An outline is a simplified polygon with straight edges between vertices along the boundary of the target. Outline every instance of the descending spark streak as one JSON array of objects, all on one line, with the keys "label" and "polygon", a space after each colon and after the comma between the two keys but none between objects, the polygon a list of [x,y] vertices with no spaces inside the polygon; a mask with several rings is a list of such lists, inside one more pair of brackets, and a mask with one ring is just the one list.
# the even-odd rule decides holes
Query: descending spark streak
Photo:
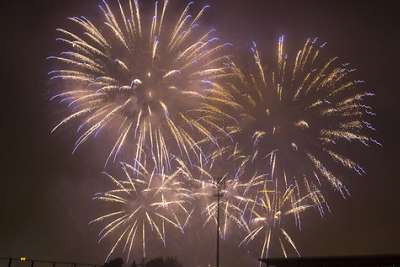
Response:
[{"label": "descending spark streak", "polygon": [[100,8],[104,16],[104,23],[97,25],[84,17],[73,17],[69,19],[81,28],[81,32],[75,33],[62,29],[57,29],[64,37],[56,39],[66,45],[66,50],[57,56],[48,57],[56,62],[56,69],[48,73],[51,80],[64,80],[67,90],[52,98],[68,103],[72,113],[55,126],[53,131],[73,120],[83,120],[78,130],[80,135],[73,151],[104,128],[119,129],[115,142],[106,160],[116,159],[121,150],[128,144],[136,145],[134,159],[142,162],[146,155],[163,167],[169,167],[169,154],[178,151],[189,158],[201,154],[202,150],[196,140],[213,138],[212,129],[216,125],[203,118],[194,115],[196,109],[201,109],[202,100],[207,98],[214,88],[224,88],[219,82],[221,78],[230,76],[224,63],[230,58],[224,52],[228,44],[221,43],[214,35],[214,30],[204,32],[197,26],[207,7],[202,9],[194,16],[189,15],[191,3],[188,4],[177,21],[173,22],[173,15],[168,16],[168,0],[160,5],[155,1],[153,18],[149,26],[141,13],[138,0],[127,0],[125,5],[119,2],[115,12],[107,1],[102,1]]},{"label": "descending spark streak", "polygon": [[118,247],[122,248],[122,253],[126,253],[128,262],[135,246],[142,249],[143,256],[146,257],[146,243],[151,237],[155,237],[162,241],[165,247],[166,243],[165,230],[167,224],[183,232],[184,223],[190,214],[188,208],[191,198],[190,191],[184,187],[182,182],[179,179],[179,170],[168,175],[163,172],[156,169],[149,170],[143,165],[139,163],[134,166],[125,163],[120,164],[126,179],[120,180],[107,173],[104,174],[113,182],[114,187],[110,190],[95,195],[94,199],[100,201],[105,202],[114,207],[114,211],[94,219],[91,223],[104,223],[105,225],[99,234],[99,242],[106,238],[111,238],[111,234],[118,236],[108,255],[106,260],[113,254]]},{"label": "descending spark streak", "polygon": [[212,121],[224,128],[229,141],[227,146],[232,152],[224,152],[233,154],[243,162],[240,166],[252,164],[260,171],[271,173],[272,180],[277,180],[281,190],[295,185],[301,196],[309,193],[308,188],[320,187],[323,180],[328,181],[334,189],[345,195],[349,192],[339,178],[340,168],[352,170],[361,175],[365,171],[353,160],[342,151],[343,146],[338,144],[356,143],[366,146],[379,143],[368,135],[375,130],[367,120],[371,113],[371,108],[363,103],[366,98],[374,94],[361,89],[362,81],[351,80],[351,74],[354,70],[347,64],[339,64],[337,58],[325,60],[320,54],[321,46],[317,46],[317,39],[308,39],[295,58],[286,55],[283,35],[278,41],[276,58],[268,67],[264,66],[260,52],[254,42],[251,51],[254,64],[243,69],[239,63],[232,63],[232,68],[238,78],[221,90],[217,89],[212,98],[207,99],[209,104],[202,111]]}]

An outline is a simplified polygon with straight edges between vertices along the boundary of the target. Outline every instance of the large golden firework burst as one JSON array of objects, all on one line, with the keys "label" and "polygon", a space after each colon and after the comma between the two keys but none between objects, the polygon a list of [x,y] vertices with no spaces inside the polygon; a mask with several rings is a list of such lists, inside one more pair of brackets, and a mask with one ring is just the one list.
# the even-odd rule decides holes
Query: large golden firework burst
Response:
[{"label": "large golden firework burst", "polygon": [[363,82],[352,78],[354,70],[347,64],[341,64],[337,57],[326,59],[321,55],[321,48],[325,45],[318,45],[317,39],[308,39],[294,58],[286,54],[284,36],[279,38],[275,56],[271,63],[265,65],[255,43],[251,46],[251,64],[232,63],[232,67],[237,75],[236,81],[232,81],[229,90],[223,90],[223,97],[217,97],[219,101],[210,101],[210,108],[205,111],[217,123],[225,126],[228,146],[222,148],[225,154],[240,160],[240,168],[251,167],[269,174],[272,180],[277,180],[281,190],[294,186],[305,195],[321,187],[325,180],[345,197],[348,191],[341,178],[340,166],[353,171],[361,175],[365,173],[361,166],[351,159],[349,145],[358,144],[365,146],[380,143],[369,135],[374,129],[368,119],[373,113],[372,108],[364,103],[366,98],[374,94],[363,89]]},{"label": "large golden firework burst", "polygon": [[211,127],[216,127],[204,117],[194,116],[194,110],[199,109],[203,101],[215,87],[220,87],[218,80],[229,75],[224,65],[228,58],[224,51],[229,44],[221,43],[214,30],[204,31],[199,23],[208,6],[203,7],[195,16],[190,15],[191,2],[177,18],[167,12],[169,0],[165,0],[161,3],[155,2],[154,13],[151,20],[147,20],[148,16],[142,16],[138,0],[127,0],[115,6],[116,11],[104,0],[100,6],[105,19],[103,23],[95,23],[84,17],[73,17],[69,19],[81,29],[76,33],[63,29],[57,29],[63,36],[56,39],[65,45],[65,50],[58,55],[48,58],[55,61],[56,68],[49,73],[52,80],[64,80],[63,91],[52,98],[67,104],[70,109],[70,114],[54,127],[53,131],[73,120],[79,120],[78,135],[74,151],[82,144],[105,128],[110,129],[116,137],[107,159],[115,160],[126,144],[136,160],[140,162],[145,158],[152,159],[160,166],[169,167],[170,154],[186,155],[189,159],[202,153],[197,141],[201,139],[213,140]]}]

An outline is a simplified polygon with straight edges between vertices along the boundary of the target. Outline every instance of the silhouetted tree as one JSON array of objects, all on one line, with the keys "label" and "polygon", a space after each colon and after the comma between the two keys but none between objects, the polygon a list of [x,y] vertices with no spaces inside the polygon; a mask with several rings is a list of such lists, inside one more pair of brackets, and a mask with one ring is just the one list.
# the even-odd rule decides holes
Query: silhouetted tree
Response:
[{"label": "silhouetted tree", "polygon": [[106,263],[105,263],[103,267],[122,267],[124,263],[123,259],[121,258],[117,258],[112,260],[111,260]]},{"label": "silhouetted tree", "polygon": [[176,258],[168,257],[167,257],[164,262],[165,262],[165,267],[183,267],[183,266]]},{"label": "silhouetted tree", "polygon": [[169,257],[165,258],[159,257],[148,261],[145,266],[146,267],[183,267],[181,263],[175,258]]}]

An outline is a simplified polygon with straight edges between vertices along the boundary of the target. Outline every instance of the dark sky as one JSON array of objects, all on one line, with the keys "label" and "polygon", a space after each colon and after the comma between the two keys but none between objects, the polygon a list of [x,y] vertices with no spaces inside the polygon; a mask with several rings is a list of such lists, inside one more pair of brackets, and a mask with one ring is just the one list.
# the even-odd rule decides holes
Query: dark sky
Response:
[{"label": "dark sky", "polygon": [[[50,67],[45,58],[57,51],[55,27],[66,25],[66,16],[86,15],[91,18],[99,14],[96,0],[74,1],[56,1],[52,0],[22,1],[1,1],[1,49],[2,131],[2,150],[0,194],[0,256],[16,256],[25,255],[32,258],[99,263],[105,258],[107,246],[99,246],[96,242],[96,230],[88,226],[87,222],[96,216],[91,198],[92,194],[101,189],[104,180],[99,175],[102,165],[101,149],[93,142],[83,148],[75,155],[71,155],[73,140],[68,128],[50,136],[50,130],[60,117],[58,107],[48,102],[51,87],[47,80],[47,73]],[[358,77],[366,81],[369,88],[374,89],[377,95],[373,101],[377,117],[374,124],[385,147],[359,150],[361,162],[369,174],[363,177],[354,176],[344,179],[351,190],[353,196],[345,201],[336,195],[331,202],[332,213],[321,219],[315,215],[310,215],[304,219],[302,232],[294,236],[304,256],[319,256],[365,254],[400,253],[399,165],[399,87],[399,23],[395,1],[324,1],[208,0],[212,7],[204,23],[214,26],[224,37],[241,49],[247,49],[249,42],[255,40],[267,53],[279,35],[285,34],[289,43],[299,45],[308,37],[318,36],[322,40],[328,42],[327,52],[331,55],[338,55],[358,68]],[[222,244],[225,264],[234,260],[238,265],[250,262],[255,253],[236,248],[231,242],[225,240]],[[205,238],[194,244],[188,239],[188,246],[213,262],[213,239]],[[185,263],[191,264],[189,253],[181,247],[168,249],[167,253],[181,257]],[[238,261],[230,255],[240,255]]]}]

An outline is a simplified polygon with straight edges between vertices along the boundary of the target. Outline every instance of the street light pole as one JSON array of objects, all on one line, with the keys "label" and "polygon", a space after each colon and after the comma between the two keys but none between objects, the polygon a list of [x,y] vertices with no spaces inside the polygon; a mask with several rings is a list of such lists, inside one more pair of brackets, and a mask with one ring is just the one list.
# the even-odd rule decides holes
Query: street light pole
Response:
[{"label": "street light pole", "polygon": [[216,193],[217,201],[217,218],[216,241],[216,267],[220,267],[220,204],[221,196],[223,196],[223,193],[221,192],[221,188],[223,181],[222,177],[221,179],[218,180],[217,185],[217,195]]},{"label": "street light pole", "polygon": [[220,244],[220,185],[218,182],[217,189],[217,237],[216,258],[216,267],[219,267],[219,262],[220,246],[219,242]]}]

